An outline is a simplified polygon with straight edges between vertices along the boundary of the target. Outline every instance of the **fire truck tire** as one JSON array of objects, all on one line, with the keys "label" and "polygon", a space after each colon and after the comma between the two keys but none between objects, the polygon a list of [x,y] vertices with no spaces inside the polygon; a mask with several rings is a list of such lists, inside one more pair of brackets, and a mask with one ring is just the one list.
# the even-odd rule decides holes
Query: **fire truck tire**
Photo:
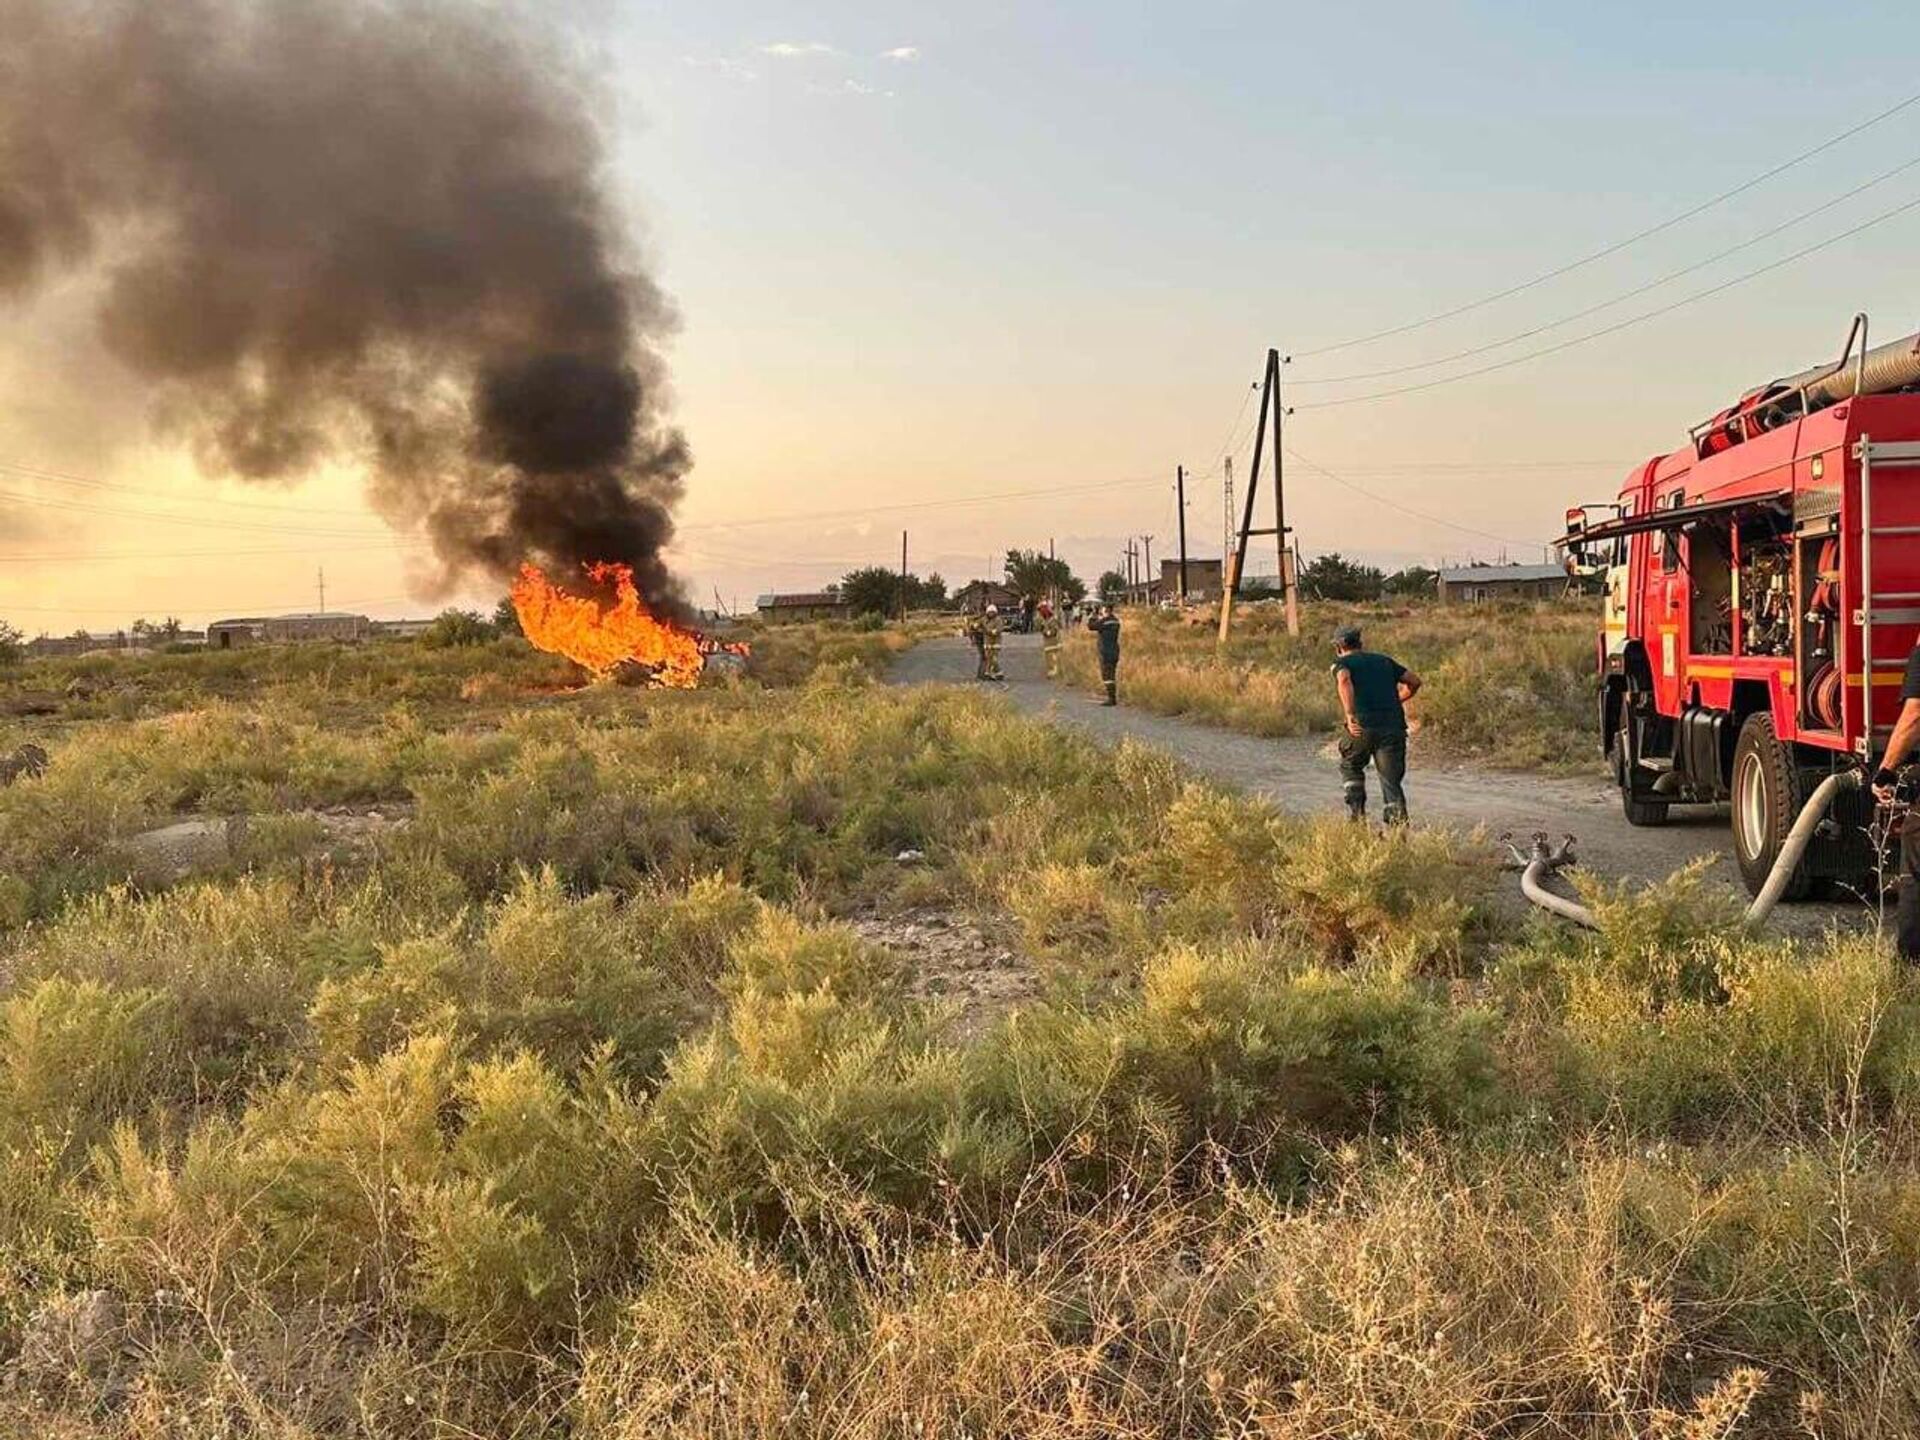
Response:
[{"label": "fire truck tire", "polygon": [[[1735,857],[1748,893],[1759,895],[1806,800],[1800,772],[1788,747],[1779,741],[1770,714],[1750,715],[1739,733],[1732,764],[1732,827]],[[1804,862],[1789,880],[1780,898],[1786,900],[1805,899],[1812,885]]]},{"label": "fire truck tire", "polygon": [[1623,714],[1620,728],[1615,731],[1611,752],[1611,758],[1615,780],[1621,795],[1624,815],[1629,825],[1640,828],[1650,828],[1665,825],[1669,815],[1668,802],[1643,799],[1633,794],[1627,769],[1628,751],[1624,726],[1629,722]]}]

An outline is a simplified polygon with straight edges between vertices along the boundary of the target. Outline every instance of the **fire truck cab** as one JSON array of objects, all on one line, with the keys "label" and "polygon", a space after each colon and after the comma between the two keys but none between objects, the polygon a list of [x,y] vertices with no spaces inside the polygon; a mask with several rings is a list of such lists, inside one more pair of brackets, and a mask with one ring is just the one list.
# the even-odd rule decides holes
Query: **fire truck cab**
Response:
[{"label": "fire truck cab", "polygon": [[[1633,470],[1614,505],[1570,510],[1565,543],[1574,556],[1607,569],[1606,612],[1598,647],[1598,731],[1630,824],[1661,825],[1673,804],[1730,804],[1734,855],[1749,891],[1760,892],[1809,793],[1829,773],[1871,761],[1895,720],[1906,661],[1920,634],[1920,335],[1868,352],[1865,316],[1860,316],[1839,361],[1760,388],[1692,430],[1690,444]],[[1786,886],[1787,899],[1821,887],[1865,889],[1877,869],[1873,799],[1860,788],[1843,794]]]}]

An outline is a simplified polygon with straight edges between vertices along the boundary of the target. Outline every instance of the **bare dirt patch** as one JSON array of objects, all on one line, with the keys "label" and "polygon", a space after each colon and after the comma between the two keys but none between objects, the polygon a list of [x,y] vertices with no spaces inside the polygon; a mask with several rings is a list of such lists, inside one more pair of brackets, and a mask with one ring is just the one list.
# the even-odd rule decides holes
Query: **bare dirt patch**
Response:
[{"label": "bare dirt patch", "polygon": [[929,907],[892,914],[853,917],[847,922],[865,939],[905,958],[909,976],[908,991],[915,1000],[944,1004],[954,1011],[947,1030],[955,1040],[971,1040],[1038,994],[1040,980],[1030,960],[994,938],[975,921],[955,911]]},{"label": "bare dirt patch", "polygon": [[[247,860],[252,852],[254,817],[239,815],[190,818],[128,838],[122,846],[136,862],[139,876],[149,883],[169,884]],[[411,822],[412,806],[404,802],[369,806],[342,806],[290,812],[272,818],[312,826],[316,852],[335,864],[368,858],[380,839],[403,828]]]}]

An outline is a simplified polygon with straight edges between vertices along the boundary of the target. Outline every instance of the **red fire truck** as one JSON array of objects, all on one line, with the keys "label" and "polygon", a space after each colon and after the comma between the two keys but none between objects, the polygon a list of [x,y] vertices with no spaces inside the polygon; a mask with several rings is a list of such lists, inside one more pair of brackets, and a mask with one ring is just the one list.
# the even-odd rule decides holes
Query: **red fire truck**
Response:
[{"label": "red fire truck", "polygon": [[[1747,887],[1759,893],[1809,792],[1827,775],[1871,760],[1892,727],[1907,657],[1920,634],[1920,335],[1869,350],[1865,315],[1857,316],[1840,359],[1761,387],[1690,431],[1690,443],[1633,470],[1614,504],[1570,510],[1565,544],[1578,560],[1607,569],[1607,600],[1599,650],[1599,728],[1629,823],[1661,825],[1673,804],[1729,803],[1735,855]],[[1821,887],[1862,887],[1875,869],[1874,802],[1864,787],[1843,794],[1787,885],[1788,899]]]}]

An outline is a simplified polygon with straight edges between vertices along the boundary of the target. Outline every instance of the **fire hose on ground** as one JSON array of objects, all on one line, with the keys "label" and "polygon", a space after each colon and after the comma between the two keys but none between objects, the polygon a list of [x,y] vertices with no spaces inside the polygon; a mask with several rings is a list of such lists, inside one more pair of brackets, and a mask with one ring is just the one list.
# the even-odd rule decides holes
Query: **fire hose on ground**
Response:
[{"label": "fire hose on ground", "polygon": [[[1744,913],[1742,927],[1751,932],[1766,922],[1840,792],[1860,787],[1865,777],[1861,770],[1842,770],[1826,777],[1806,800],[1761,890]],[[1537,833],[1528,852],[1509,845],[1516,866],[1521,871],[1521,891],[1529,902],[1586,929],[1599,928],[1590,909],[1545,887],[1547,875],[1574,863],[1572,835],[1553,847],[1544,833]]]}]

